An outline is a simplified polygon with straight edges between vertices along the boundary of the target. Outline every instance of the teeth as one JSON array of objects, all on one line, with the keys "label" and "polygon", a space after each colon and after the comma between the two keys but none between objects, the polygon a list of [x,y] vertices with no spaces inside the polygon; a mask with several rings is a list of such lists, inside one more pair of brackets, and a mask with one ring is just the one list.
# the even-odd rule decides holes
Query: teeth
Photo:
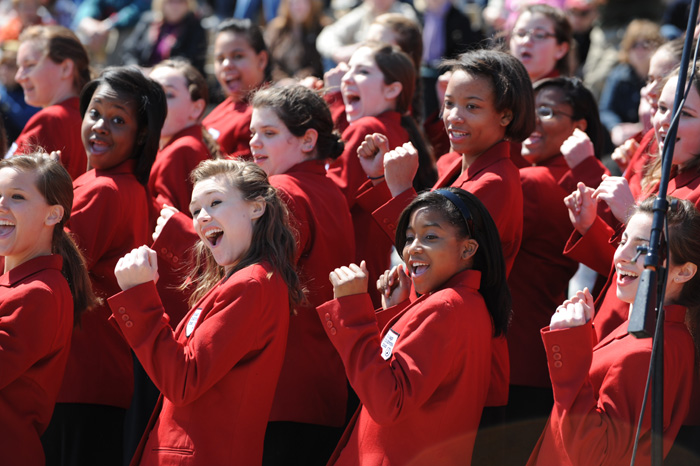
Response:
[{"label": "teeth", "polygon": [[459,131],[452,130],[451,132],[454,136],[461,137],[466,136],[467,134],[467,133]]},{"label": "teeth", "polygon": [[0,220],[0,226],[15,226],[15,223],[8,221]]},{"label": "teeth", "polygon": [[618,270],[618,275],[624,276],[628,276],[633,278],[637,278],[639,274],[635,274],[635,273],[622,270]]},{"label": "teeth", "polygon": [[205,237],[210,238],[220,233],[223,233],[223,230],[219,228],[214,228],[210,230],[209,230],[205,233]]}]

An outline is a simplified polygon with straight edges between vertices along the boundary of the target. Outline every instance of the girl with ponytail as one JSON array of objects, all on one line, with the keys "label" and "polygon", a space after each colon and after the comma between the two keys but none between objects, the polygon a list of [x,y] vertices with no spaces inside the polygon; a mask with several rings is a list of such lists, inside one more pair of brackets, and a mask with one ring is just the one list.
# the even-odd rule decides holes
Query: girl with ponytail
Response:
[{"label": "girl with ponytail", "polygon": [[67,360],[72,329],[84,311],[97,303],[82,257],[75,244],[63,227],[71,213],[73,198],[72,179],[61,165],[44,154],[30,154],[0,161],[0,255],[4,260],[4,272],[0,279],[0,407],[0,425],[13,427],[4,430],[0,440],[4,464],[37,466],[46,464],[40,437],[48,426],[58,394]]}]

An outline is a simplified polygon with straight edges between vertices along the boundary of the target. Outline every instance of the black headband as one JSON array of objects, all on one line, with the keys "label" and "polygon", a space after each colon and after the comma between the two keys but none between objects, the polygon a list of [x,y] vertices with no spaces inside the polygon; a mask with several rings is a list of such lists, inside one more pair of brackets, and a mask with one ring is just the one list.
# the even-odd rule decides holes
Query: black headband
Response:
[{"label": "black headband", "polygon": [[465,221],[467,228],[469,236],[473,236],[471,230],[470,224],[473,224],[473,219],[471,214],[468,208],[464,202],[453,192],[446,189],[438,189],[432,192],[434,192],[443,196],[449,200],[461,213]]}]

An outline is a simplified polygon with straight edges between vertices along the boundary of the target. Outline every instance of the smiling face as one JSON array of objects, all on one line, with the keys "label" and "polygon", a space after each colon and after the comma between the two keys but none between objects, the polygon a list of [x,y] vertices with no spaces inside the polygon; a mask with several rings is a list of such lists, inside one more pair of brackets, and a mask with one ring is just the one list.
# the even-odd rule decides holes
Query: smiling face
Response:
[{"label": "smiling face", "polygon": [[214,63],[215,75],[224,92],[238,102],[243,100],[249,92],[257,88],[263,83],[265,76],[264,72],[267,64],[268,58],[267,52],[263,51],[257,53],[251,46],[243,34],[225,31],[218,34],[216,38],[214,49],[215,58]]},{"label": "smiling face", "polygon": [[19,171],[9,167],[0,168],[0,256],[5,256],[5,272],[35,257],[51,254],[51,242],[54,225],[60,220],[63,210],[58,206],[49,206],[36,186],[36,173]]},{"label": "smiling face", "polygon": [[494,91],[489,78],[470,74],[462,70],[455,70],[448,83],[444,99],[443,120],[453,150],[470,158],[477,157],[504,138],[506,129],[512,118],[509,111],[498,112],[495,107]]},{"label": "smiling face", "polygon": [[[526,69],[533,83],[538,80],[550,74],[555,68],[557,61],[563,57],[568,51],[568,44],[564,43],[559,44],[554,35],[555,31],[553,21],[541,13],[532,13],[526,10],[518,18],[514,26],[509,44],[511,54],[520,60]],[[539,40],[533,38],[533,34],[544,33],[545,37]],[[523,37],[519,37],[518,33],[529,32]]]},{"label": "smiling face", "polygon": [[62,101],[66,90],[72,88],[72,76],[68,83],[64,82],[64,66],[51,60],[37,41],[30,40],[22,43],[19,48],[17,56],[17,71],[14,79],[23,87],[25,100],[27,104],[38,107],[46,107]]},{"label": "smiling face", "polygon": [[257,107],[253,109],[250,128],[251,132],[250,148],[255,161],[269,176],[283,174],[293,166],[303,161],[308,155],[312,147],[305,146],[303,138],[294,136],[272,108],[266,107]]},{"label": "smiling face", "polygon": [[573,132],[575,128],[585,129],[585,119],[575,120],[571,117],[574,108],[566,102],[564,92],[559,87],[548,86],[540,89],[535,95],[535,108],[546,107],[552,110],[552,118],[542,118],[538,114],[535,118],[536,125],[535,130],[522,144],[522,155],[529,163],[536,164],[543,162],[559,154],[561,145]]},{"label": "smiling face", "polygon": [[[700,133],[699,129],[700,117],[700,97],[694,82],[687,98],[680,117],[677,131],[673,156],[673,163],[683,168],[700,154]],[[671,122],[675,95],[677,86],[677,75],[668,80],[661,93],[658,103],[658,108],[652,119],[657,138],[659,142],[659,153],[662,154],[668,130]]]},{"label": "smiling face", "polygon": [[260,217],[264,212],[264,201],[257,202],[245,201],[240,191],[234,187],[221,175],[203,180],[194,185],[190,207],[190,212],[192,216],[195,230],[205,245],[210,249],[217,264],[225,268],[228,274],[240,261],[249,249],[252,242],[254,220]]},{"label": "smiling face", "polygon": [[650,111],[652,119],[658,105],[658,101],[662,88],[661,83],[663,80],[678,63],[671,53],[665,47],[661,47],[653,54],[650,61],[646,84],[641,91],[641,95],[646,98],[651,108]]},{"label": "smiling face", "polygon": [[349,69],[343,77],[341,83],[341,91],[345,107],[347,121],[351,123],[365,116],[376,116],[386,111],[396,108],[396,99],[401,91],[399,83],[385,84],[384,75],[378,66],[374,58],[372,49],[368,47],[360,47],[352,56],[348,63]]},{"label": "smiling face", "polygon": [[411,215],[406,234],[406,240],[403,250],[402,256],[417,293],[424,294],[435,290],[439,288],[454,275],[468,268],[471,264],[471,258],[476,248],[465,259],[464,254],[468,248],[471,240],[459,237],[457,228],[452,225],[440,212],[428,207],[422,207],[415,210]]},{"label": "smiling face", "polygon": [[651,230],[652,220],[652,216],[644,213],[637,213],[631,217],[624,232],[620,243],[614,255],[614,263],[617,274],[617,296],[622,302],[631,303],[634,301],[639,283],[639,279],[644,269],[644,255],[640,255],[636,262],[631,262],[637,253],[636,246],[648,246]]},{"label": "smiling face", "polygon": [[136,104],[130,96],[117,92],[107,84],[101,84],[96,88],[83,118],[82,127],[82,139],[87,155],[90,167],[104,170],[112,168],[132,157],[139,131]]},{"label": "smiling face", "polygon": [[161,145],[171,139],[175,134],[184,129],[196,124],[204,108],[204,101],[201,99],[197,101],[192,101],[188,88],[186,79],[180,71],[168,66],[163,66],[155,68],[150,74],[150,77],[161,85],[164,89],[167,101],[168,111],[161,133]]}]

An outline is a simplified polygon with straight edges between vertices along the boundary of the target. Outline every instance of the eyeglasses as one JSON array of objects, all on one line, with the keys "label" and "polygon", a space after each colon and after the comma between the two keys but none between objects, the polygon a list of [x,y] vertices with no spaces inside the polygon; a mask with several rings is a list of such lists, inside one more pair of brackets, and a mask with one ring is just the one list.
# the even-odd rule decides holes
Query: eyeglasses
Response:
[{"label": "eyeglasses", "polygon": [[541,106],[536,109],[536,114],[540,119],[545,120],[550,120],[556,115],[563,115],[573,119],[573,115],[568,114],[564,112],[554,110],[550,107],[545,106]]},{"label": "eyeglasses", "polygon": [[542,29],[536,28],[538,29],[531,29],[527,30],[523,29],[520,29],[513,31],[513,36],[520,39],[524,39],[529,36],[533,41],[540,42],[550,38],[556,37],[555,34]]}]

